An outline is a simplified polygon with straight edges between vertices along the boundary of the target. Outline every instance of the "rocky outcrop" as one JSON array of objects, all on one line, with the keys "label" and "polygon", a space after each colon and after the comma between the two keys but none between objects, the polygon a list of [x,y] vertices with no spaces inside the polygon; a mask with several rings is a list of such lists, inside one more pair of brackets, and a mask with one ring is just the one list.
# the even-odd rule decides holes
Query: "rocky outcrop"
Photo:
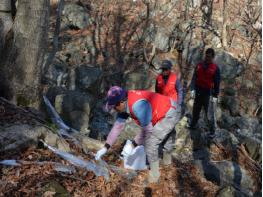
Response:
[{"label": "rocky outcrop", "polygon": [[91,108],[94,106],[94,99],[92,95],[83,93],[76,91],[66,91],[65,93],[56,95],[55,99],[55,103],[54,105],[57,111],[61,116],[64,121],[70,126],[82,132],[83,133],[88,134],[89,132],[89,121]]},{"label": "rocky outcrop", "polygon": [[18,125],[13,125],[9,127],[3,128],[1,128],[0,145],[1,143],[0,152],[10,151],[11,152],[16,150],[17,149],[25,148],[33,145],[37,146],[38,143],[40,139],[44,140],[46,143],[52,146],[56,147],[60,150],[68,152],[70,151],[70,149],[69,145],[65,140],[54,133],[49,129],[41,125],[31,126],[27,124],[16,124]]},{"label": "rocky outcrop", "polygon": [[62,20],[62,27],[66,28],[64,27],[75,29],[83,29],[87,27],[91,24],[91,18],[89,14],[87,13],[87,9],[81,6],[74,3],[66,3],[64,6]]},{"label": "rocky outcrop", "polygon": [[253,196],[254,183],[253,180],[243,168],[236,163],[235,162],[227,161],[216,161],[196,160],[194,162],[197,167],[205,178],[221,186],[233,185],[241,190],[250,196]]}]

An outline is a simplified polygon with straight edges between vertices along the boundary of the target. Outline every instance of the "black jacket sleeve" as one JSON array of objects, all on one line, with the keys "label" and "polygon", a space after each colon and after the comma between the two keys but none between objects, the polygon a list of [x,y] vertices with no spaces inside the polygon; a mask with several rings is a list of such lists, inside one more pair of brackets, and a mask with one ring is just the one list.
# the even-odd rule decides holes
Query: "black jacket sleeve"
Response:
[{"label": "black jacket sleeve", "polygon": [[194,71],[190,86],[190,90],[192,91],[195,90],[196,83],[197,73],[197,65]]}]

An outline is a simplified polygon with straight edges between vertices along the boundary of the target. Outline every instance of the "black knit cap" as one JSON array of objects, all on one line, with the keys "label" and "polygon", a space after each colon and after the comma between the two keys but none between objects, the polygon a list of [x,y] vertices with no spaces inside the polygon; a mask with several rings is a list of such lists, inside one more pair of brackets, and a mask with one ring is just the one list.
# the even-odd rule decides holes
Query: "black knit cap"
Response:
[{"label": "black knit cap", "polygon": [[172,68],[172,64],[171,61],[167,60],[163,60],[161,65],[161,69],[166,69],[170,70]]}]

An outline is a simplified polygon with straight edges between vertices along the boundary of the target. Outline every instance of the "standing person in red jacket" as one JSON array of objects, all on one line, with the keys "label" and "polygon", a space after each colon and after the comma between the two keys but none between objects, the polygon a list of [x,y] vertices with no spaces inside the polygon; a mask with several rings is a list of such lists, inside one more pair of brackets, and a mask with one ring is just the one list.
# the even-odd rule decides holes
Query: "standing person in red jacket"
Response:
[{"label": "standing person in red jacket", "polygon": [[[214,50],[212,48],[208,48],[206,51],[205,56],[205,60],[197,65],[196,69],[195,69],[191,83],[191,97],[194,98],[194,104],[193,108],[192,121],[189,128],[192,129],[196,129],[196,127],[199,117],[202,108],[204,108],[206,117],[207,117],[208,110],[210,98],[212,95],[211,102],[216,103],[219,92],[220,82],[220,70],[219,68],[213,61],[215,54]],[[214,121],[209,121],[210,132],[209,137],[211,138],[213,137],[215,132],[216,126]]]},{"label": "standing person in red jacket", "polygon": [[[168,60],[164,60],[161,65],[162,73],[157,76],[156,80],[155,91],[160,94],[167,96],[173,99],[177,104],[177,109],[179,114],[181,114],[181,107],[183,99],[183,92],[180,80],[175,73],[171,71],[172,67],[172,63]],[[172,143],[174,144],[176,136],[176,132],[175,127],[173,131],[171,134],[173,140]],[[164,160],[171,160],[169,157],[171,156],[164,153],[163,156]],[[181,117],[179,117],[178,121],[179,121]]]},{"label": "standing person in red jacket", "polygon": [[[133,90],[127,91],[117,86],[112,86],[107,94],[107,103],[105,107],[107,111],[114,109],[118,112],[117,118],[109,134],[108,134],[106,142],[103,148],[97,152],[95,159],[98,160],[107,153],[108,149],[115,143],[117,138],[125,126],[125,122],[128,117],[131,117],[142,129],[140,133],[135,137],[131,146],[143,145],[144,145],[146,154],[150,167],[148,178],[148,183],[154,183],[158,182],[160,176],[159,167],[159,156],[158,151],[161,147],[166,155],[170,155],[170,160],[164,160],[164,164],[167,165],[171,164],[171,153],[173,149],[172,138],[171,134],[175,126],[179,119],[180,115],[177,110],[177,104],[169,97],[149,91],[141,90]],[[125,154],[131,154],[132,148]]]},{"label": "standing person in red jacket", "polygon": [[155,92],[159,93],[163,95],[171,97],[179,106],[180,108],[183,100],[183,92],[180,80],[175,73],[171,71],[172,67],[172,65],[171,61],[167,60],[164,60],[161,65],[162,73],[158,75],[156,79]]}]

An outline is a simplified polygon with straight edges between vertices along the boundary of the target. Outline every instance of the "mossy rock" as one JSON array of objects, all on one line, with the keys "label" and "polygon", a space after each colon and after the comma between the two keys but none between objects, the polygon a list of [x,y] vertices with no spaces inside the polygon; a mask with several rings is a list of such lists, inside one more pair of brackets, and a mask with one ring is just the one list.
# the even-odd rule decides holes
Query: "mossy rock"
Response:
[{"label": "mossy rock", "polygon": [[68,197],[70,196],[67,190],[63,187],[57,182],[53,180],[49,182],[43,187],[43,193],[50,191],[51,192],[55,192],[54,196],[59,197]]},{"label": "mossy rock", "polygon": [[22,95],[17,95],[17,105],[20,106],[26,107],[30,105],[31,101],[29,99]]}]

